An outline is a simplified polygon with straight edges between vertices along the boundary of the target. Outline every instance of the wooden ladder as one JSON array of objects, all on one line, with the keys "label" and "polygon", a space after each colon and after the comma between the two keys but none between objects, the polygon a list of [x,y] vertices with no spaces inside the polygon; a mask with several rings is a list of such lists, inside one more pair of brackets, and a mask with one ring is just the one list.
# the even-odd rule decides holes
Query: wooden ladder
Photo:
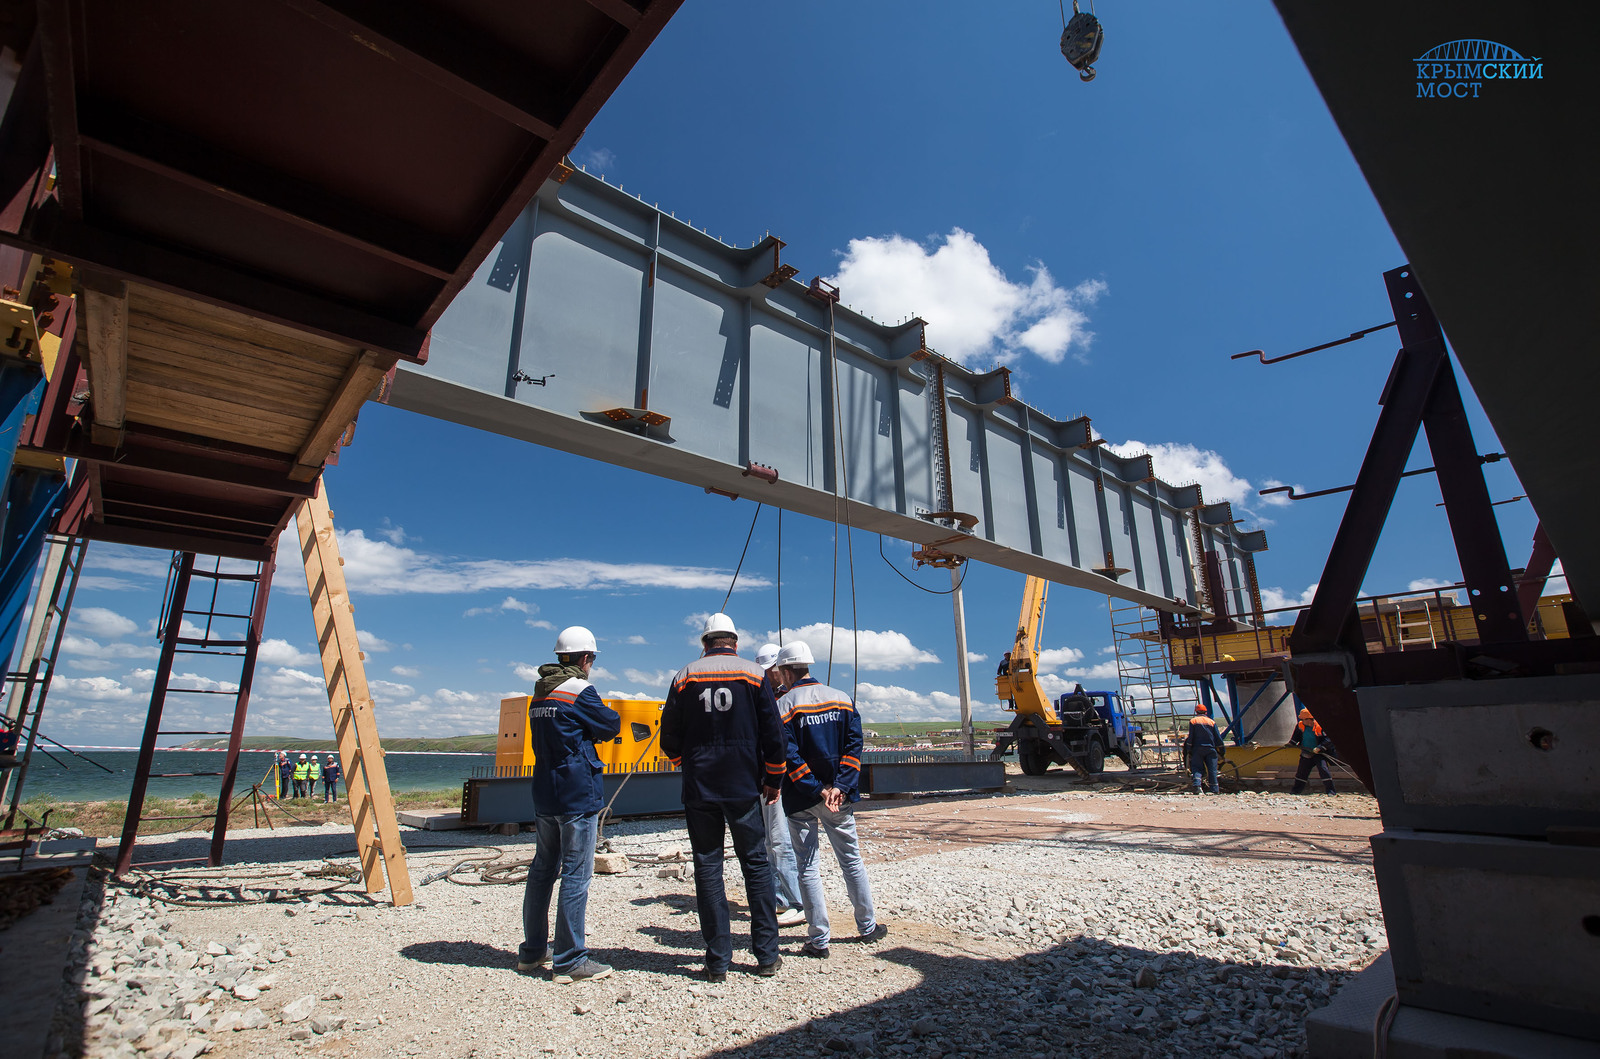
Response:
[{"label": "wooden ladder", "polygon": [[317,495],[304,501],[296,514],[296,522],[336,737],[338,744],[361,866],[368,892],[383,890],[386,871],[393,905],[410,905],[412,890],[380,743],[350,601],[334,531],[324,481]]}]

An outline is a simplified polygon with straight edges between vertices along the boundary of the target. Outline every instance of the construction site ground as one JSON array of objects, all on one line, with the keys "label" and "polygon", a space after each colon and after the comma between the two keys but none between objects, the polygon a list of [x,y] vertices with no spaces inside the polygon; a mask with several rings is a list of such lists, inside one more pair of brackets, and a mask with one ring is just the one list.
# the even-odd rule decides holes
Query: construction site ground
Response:
[{"label": "construction site ground", "polygon": [[[1087,790],[1055,771],[1043,778],[1012,776],[1006,793],[861,802],[857,817],[885,939],[859,944],[836,866],[825,853],[824,875],[836,938],[828,961],[799,956],[804,927],[784,930],[784,965],[775,979],[753,977],[739,875],[730,857],[728,891],[735,904],[735,968],[723,985],[698,980],[702,950],[680,819],[617,821],[607,829],[614,849],[632,855],[627,873],[594,876],[588,911],[589,946],[617,972],[603,981],[566,985],[514,973],[523,885],[464,885],[486,861],[531,858],[532,835],[406,832],[416,903],[397,909],[326,869],[351,867],[349,830],[334,825],[232,834],[227,868],[168,876],[165,888],[90,881],[50,1054],[171,1057],[616,1056],[1194,1056],[1280,1057],[1304,1053],[1303,1018],[1386,946],[1366,841],[1381,825],[1368,795],[1110,793]],[[143,842],[141,857],[187,856],[202,847],[200,836]],[[448,878],[427,879],[469,857],[486,858]]]}]

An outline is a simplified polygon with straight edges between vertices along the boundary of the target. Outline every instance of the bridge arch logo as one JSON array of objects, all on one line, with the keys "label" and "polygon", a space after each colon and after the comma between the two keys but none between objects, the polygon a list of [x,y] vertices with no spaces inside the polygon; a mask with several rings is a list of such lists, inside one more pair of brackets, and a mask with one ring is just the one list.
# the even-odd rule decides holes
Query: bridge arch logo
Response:
[{"label": "bridge arch logo", "polygon": [[1417,80],[1416,98],[1445,99],[1478,99],[1489,82],[1539,80],[1543,79],[1543,62],[1538,56],[1525,56],[1507,45],[1485,39],[1458,39],[1436,45],[1414,59]]}]

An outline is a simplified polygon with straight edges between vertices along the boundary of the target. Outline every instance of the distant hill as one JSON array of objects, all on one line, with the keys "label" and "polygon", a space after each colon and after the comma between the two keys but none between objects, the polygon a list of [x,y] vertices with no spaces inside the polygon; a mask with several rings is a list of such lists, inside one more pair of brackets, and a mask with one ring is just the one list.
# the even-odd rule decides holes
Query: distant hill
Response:
[{"label": "distant hill", "polygon": [[[497,737],[494,733],[440,738],[389,738],[381,740],[385,751],[404,752],[432,752],[495,753]],[[247,736],[242,741],[242,748],[249,750],[282,750],[294,753],[329,752],[337,750],[337,743],[331,739],[312,739],[254,736]],[[226,737],[214,737],[191,741],[182,745],[187,748],[200,749],[226,748]]]}]

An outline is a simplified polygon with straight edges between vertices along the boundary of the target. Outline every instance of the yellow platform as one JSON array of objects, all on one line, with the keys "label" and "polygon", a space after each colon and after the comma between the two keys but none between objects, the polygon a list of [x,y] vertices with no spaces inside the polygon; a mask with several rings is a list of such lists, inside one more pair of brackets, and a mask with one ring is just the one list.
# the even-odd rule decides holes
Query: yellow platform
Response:
[{"label": "yellow platform", "polygon": [[[596,744],[597,755],[608,773],[639,771],[664,771],[671,767],[659,745],[659,733],[663,700],[602,700],[622,717],[620,734],[611,741]],[[528,712],[532,696],[522,695],[502,699],[495,765],[496,775],[514,775],[533,766],[535,758],[532,748]]]}]

